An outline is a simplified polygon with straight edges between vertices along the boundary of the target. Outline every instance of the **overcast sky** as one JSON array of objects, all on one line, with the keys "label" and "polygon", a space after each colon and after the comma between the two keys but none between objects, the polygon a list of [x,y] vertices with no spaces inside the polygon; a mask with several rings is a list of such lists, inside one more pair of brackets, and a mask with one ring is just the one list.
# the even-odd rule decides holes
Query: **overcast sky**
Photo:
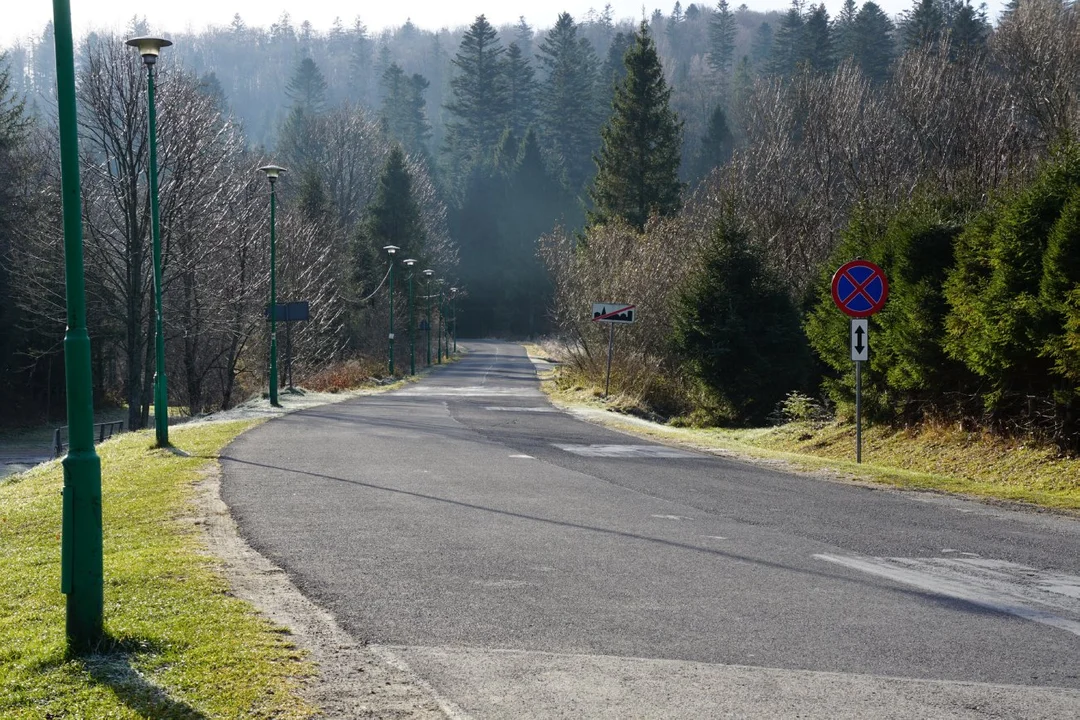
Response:
[{"label": "overcast sky", "polygon": [[[371,30],[399,26],[409,19],[418,26],[430,29],[468,25],[476,15],[483,14],[495,25],[513,22],[522,14],[533,26],[550,27],[560,11],[568,11],[577,19],[582,19],[590,8],[601,9],[608,0],[385,0],[381,2],[334,0],[308,0],[293,3],[275,0],[184,0],[169,2],[151,2],[128,0],[70,0],[76,35],[89,29],[122,30],[134,15],[145,16],[155,32],[166,33],[202,29],[209,25],[226,25],[237,12],[248,25],[269,26],[287,9],[296,27],[306,19],[318,30],[327,30],[337,16],[348,26],[358,14]],[[18,40],[39,34],[52,15],[52,4],[46,0],[0,0],[4,6],[0,14],[0,45],[7,46]],[[643,4],[640,0],[610,0],[617,19],[640,18]],[[890,16],[908,8],[914,0],[876,0]],[[791,0],[754,0],[747,5],[761,11],[788,7]],[[648,0],[644,3],[650,11],[658,6],[668,15],[676,0]],[[825,0],[831,15],[837,13],[844,0]],[[1003,0],[992,0],[989,4],[991,19],[996,18]],[[728,0],[736,8],[742,0]],[[714,5],[716,0],[706,0],[705,4]]]}]

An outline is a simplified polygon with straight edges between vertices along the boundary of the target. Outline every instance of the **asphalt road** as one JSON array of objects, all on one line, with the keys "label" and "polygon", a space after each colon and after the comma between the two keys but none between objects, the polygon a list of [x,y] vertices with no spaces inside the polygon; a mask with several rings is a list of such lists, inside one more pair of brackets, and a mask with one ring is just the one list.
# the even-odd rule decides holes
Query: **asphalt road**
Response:
[{"label": "asphalt road", "polygon": [[393,653],[435,689],[451,714],[476,717],[1080,717],[1080,521],[935,496],[869,488],[775,471],[762,466],[665,447],[575,419],[553,409],[539,391],[534,368],[520,346],[472,341],[464,359],[401,391],[298,412],[242,435],[226,452],[222,493],[250,544],[288,571],[305,594],[333,613],[350,632]]}]

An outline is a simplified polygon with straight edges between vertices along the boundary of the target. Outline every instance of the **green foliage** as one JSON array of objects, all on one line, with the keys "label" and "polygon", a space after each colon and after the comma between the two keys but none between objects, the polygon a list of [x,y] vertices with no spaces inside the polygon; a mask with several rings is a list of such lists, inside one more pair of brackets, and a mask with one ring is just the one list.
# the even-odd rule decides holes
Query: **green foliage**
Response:
[{"label": "green foliage", "polygon": [[414,196],[411,176],[407,167],[404,153],[398,145],[391,150],[379,179],[375,200],[368,209],[364,234],[370,244],[377,249],[390,245],[399,247],[400,257],[421,259],[417,255],[424,248],[426,235],[418,204]]},{"label": "green foliage", "polygon": [[888,78],[889,68],[894,52],[894,44],[893,37],[895,29],[893,23],[885,13],[876,3],[866,2],[855,17],[852,28],[850,55],[866,76],[876,84],[881,84]]},{"label": "green foliage", "polygon": [[940,200],[925,199],[916,201],[881,224],[864,212],[853,219],[820,281],[816,302],[807,319],[806,332],[814,351],[836,375],[825,381],[825,389],[834,402],[851,403],[854,395],[854,365],[850,358],[850,320],[835,305],[831,296],[831,277],[836,268],[855,257],[867,259],[882,267],[891,286],[887,306],[870,320],[870,360],[863,372],[863,405],[869,416],[890,419],[902,415],[916,420],[923,410],[940,402],[946,393],[963,388],[968,378],[967,372],[944,354],[943,345],[947,310],[942,288],[952,264],[954,241],[961,229]]},{"label": "green foliage", "polygon": [[597,162],[598,173],[589,194],[596,208],[588,214],[590,224],[601,224],[619,216],[638,229],[643,228],[650,215],[671,216],[681,208],[682,185],[678,178],[682,124],[670,107],[671,90],[667,85],[655,46],[643,21],[636,37],[636,43],[626,55],[627,76],[616,90],[613,116],[601,130],[602,146]]},{"label": "green foliage", "polygon": [[526,56],[516,42],[511,42],[503,61],[502,70],[507,89],[507,99],[508,109],[507,126],[516,137],[523,137],[528,130],[534,126],[537,116],[537,99],[538,85],[535,79],[535,72]]},{"label": "green foliage", "polygon": [[701,145],[694,163],[693,174],[694,178],[701,178],[707,176],[714,168],[724,165],[731,158],[734,147],[734,141],[723,106],[716,106],[710,116],[707,133],[702,139]]},{"label": "green foliage", "polygon": [[950,308],[946,351],[988,382],[989,390],[982,395],[987,408],[1001,413],[1034,413],[1029,398],[1057,397],[1059,402],[1075,403],[1080,394],[1074,376],[1062,375],[1060,367],[1068,367],[1065,350],[1070,343],[1066,326],[1070,314],[1069,296],[1080,284],[1080,244],[1077,240],[1077,204],[1080,200],[1080,153],[1075,148],[1065,151],[1027,190],[987,211],[960,236],[956,251],[957,266],[945,289]]},{"label": "green foliage", "polygon": [[409,78],[396,63],[392,63],[383,74],[381,82],[383,91],[383,100],[381,117],[389,134],[401,142],[406,152],[417,157],[427,158],[428,153],[427,145],[431,135],[431,127],[426,118],[424,93],[431,83],[419,73]]},{"label": "green foliage", "polygon": [[540,91],[541,115],[545,141],[558,167],[564,175],[567,186],[574,195],[584,187],[592,173],[591,157],[596,147],[597,132],[603,112],[597,102],[597,85],[598,61],[590,42],[579,34],[580,27],[569,14],[564,12],[559,17],[539,47],[538,58],[547,75]]},{"label": "green foliage", "polygon": [[701,262],[701,268],[678,299],[673,343],[689,374],[732,409],[735,421],[761,424],[790,391],[804,388],[811,363],[797,308],[786,290],[749,246],[743,232],[725,224],[718,228]]},{"label": "green foliage", "polygon": [[496,32],[484,15],[479,15],[462,38],[459,49],[452,62],[458,71],[451,81],[452,99],[445,107],[452,117],[447,126],[447,147],[452,157],[452,163],[461,170],[489,160],[496,147],[505,126],[507,109],[507,88],[502,74],[501,57],[505,51]]},{"label": "green foliage", "polygon": [[710,41],[708,60],[710,66],[716,73],[725,74],[730,71],[732,65],[737,29],[734,15],[731,11],[727,0],[719,0],[716,10],[711,20],[709,29]]}]

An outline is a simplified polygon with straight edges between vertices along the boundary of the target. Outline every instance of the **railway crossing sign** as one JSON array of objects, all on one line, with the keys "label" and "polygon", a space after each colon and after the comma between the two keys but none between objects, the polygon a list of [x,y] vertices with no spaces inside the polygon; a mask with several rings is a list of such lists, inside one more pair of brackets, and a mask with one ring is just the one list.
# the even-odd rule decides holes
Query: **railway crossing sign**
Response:
[{"label": "railway crossing sign", "polygon": [[881,310],[887,300],[889,288],[888,282],[882,269],[874,263],[864,260],[858,259],[847,263],[838,269],[832,279],[832,296],[835,303],[841,311],[853,318],[866,318]]}]

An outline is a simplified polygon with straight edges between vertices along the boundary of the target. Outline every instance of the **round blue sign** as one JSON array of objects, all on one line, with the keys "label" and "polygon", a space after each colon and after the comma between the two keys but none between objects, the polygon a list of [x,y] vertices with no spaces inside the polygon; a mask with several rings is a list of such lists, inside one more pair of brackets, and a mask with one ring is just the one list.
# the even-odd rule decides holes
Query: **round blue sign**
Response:
[{"label": "round blue sign", "polygon": [[854,318],[865,318],[881,310],[888,298],[888,282],[882,269],[874,263],[863,260],[857,260],[844,264],[834,275],[832,281],[832,294],[835,303],[842,312]]}]

